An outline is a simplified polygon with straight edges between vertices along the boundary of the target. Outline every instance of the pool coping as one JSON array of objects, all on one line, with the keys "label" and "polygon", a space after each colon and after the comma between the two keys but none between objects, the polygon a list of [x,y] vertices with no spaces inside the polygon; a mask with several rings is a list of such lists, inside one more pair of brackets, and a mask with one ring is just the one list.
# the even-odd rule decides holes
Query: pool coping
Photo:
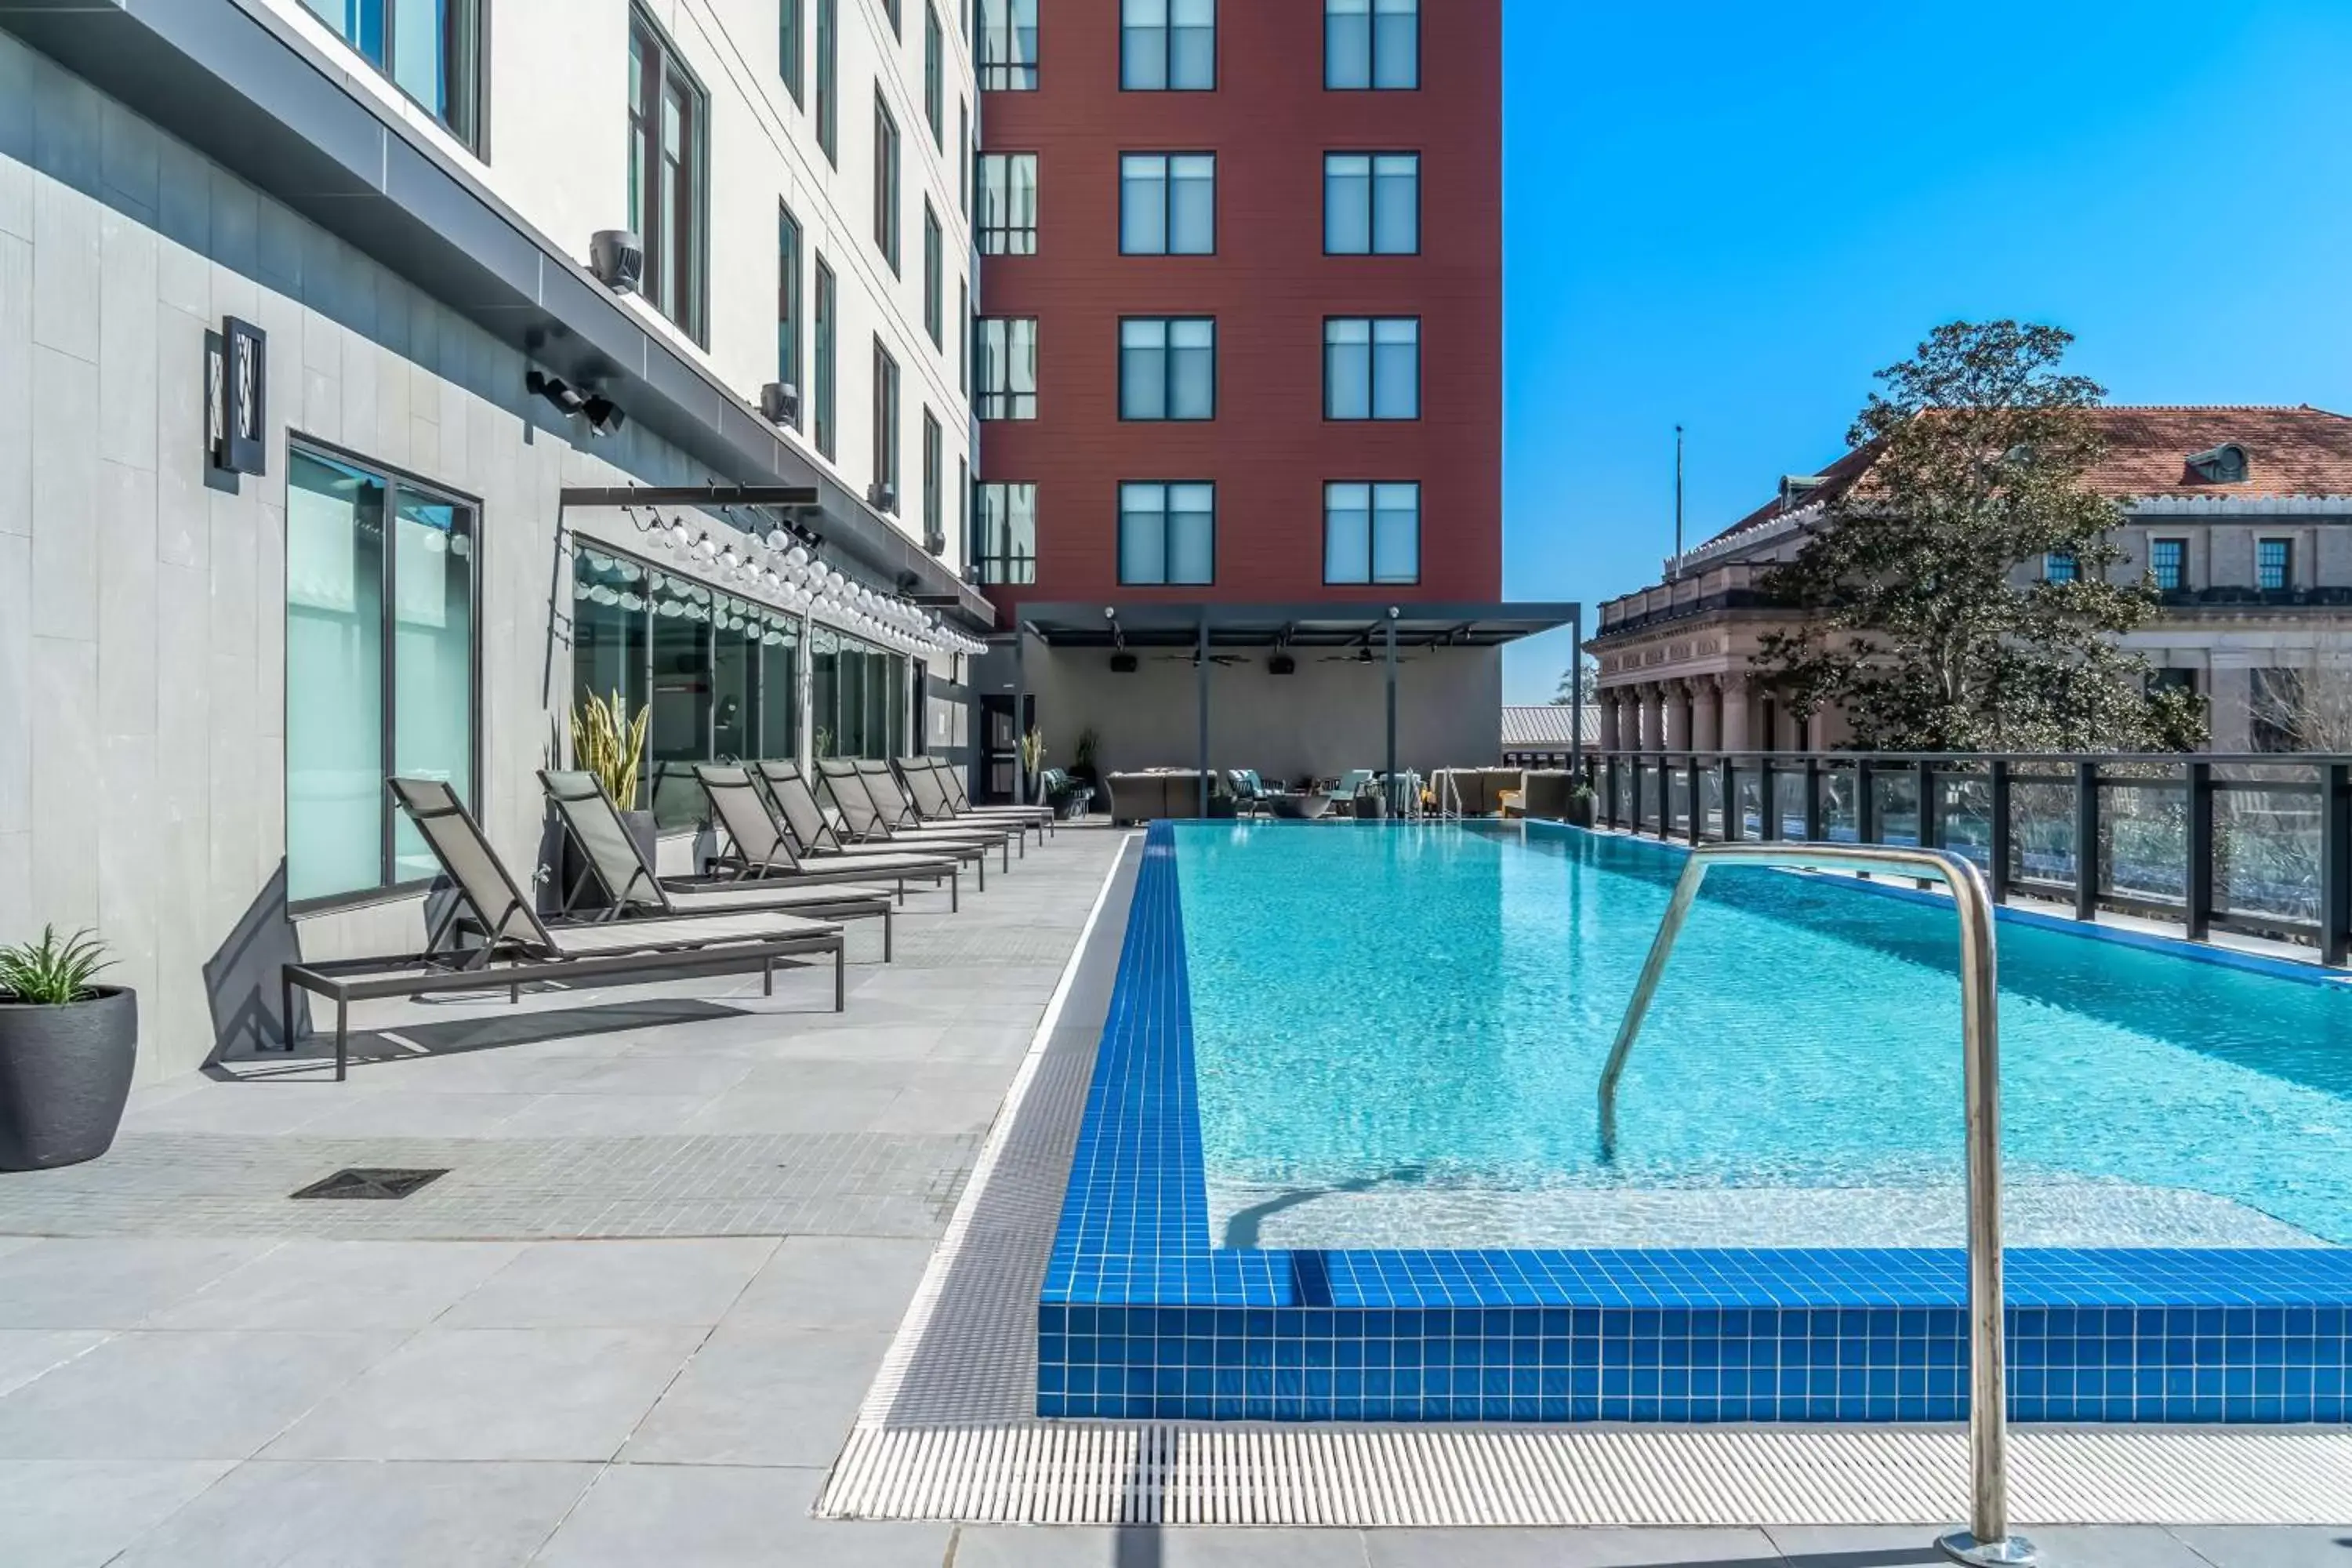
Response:
[{"label": "pool coping", "polygon": [[[1139,1418],[1320,1420],[1934,1421],[1965,1414],[1964,1255],[1957,1248],[1223,1249],[1211,1237],[1193,1075],[1193,1041],[1172,823],[1149,827],[1060,1221],[1038,1306],[1038,1413]],[[2352,1248],[2013,1248],[2008,1256],[2011,1415],[2020,1420],[2341,1422],[2352,1377]]]}]

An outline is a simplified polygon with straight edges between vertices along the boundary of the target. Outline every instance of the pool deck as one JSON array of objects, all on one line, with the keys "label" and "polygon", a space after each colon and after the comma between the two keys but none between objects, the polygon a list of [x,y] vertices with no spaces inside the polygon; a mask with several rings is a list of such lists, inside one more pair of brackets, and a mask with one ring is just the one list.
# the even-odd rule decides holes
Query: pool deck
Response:
[{"label": "pool deck", "polygon": [[[781,975],[773,1000],[729,979],[527,997],[521,1005],[383,1003],[363,1016],[369,1056],[340,1087],[311,1059],[265,1058],[142,1090],[113,1153],[71,1171],[0,1176],[0,1563],[51,1568],[120,1565],[845,1564],[880,1568],[1382,1564],[1874,1568],[1929,1561],[1919,1528],[1423,1531],[1029,1528],[821,1520],[811,1510],[885,1361],[1127,835],[1073,828],[968,901],[961,917],[919,896],[886,970],[867,932],[855,938],[849,1011],[833,1015],[823,975]],[[2352,1563],[2352,1527],[2037,1530],[2061,1568],[2287,1568]],[[289,1203],[297,1186],[352,1165],[447,1167],[451,1173],[400,1203]],[[1088,1032],[1082,1005],[1056,1035]],[[998,1170],[1013,1199],[1024,1172]]]}]

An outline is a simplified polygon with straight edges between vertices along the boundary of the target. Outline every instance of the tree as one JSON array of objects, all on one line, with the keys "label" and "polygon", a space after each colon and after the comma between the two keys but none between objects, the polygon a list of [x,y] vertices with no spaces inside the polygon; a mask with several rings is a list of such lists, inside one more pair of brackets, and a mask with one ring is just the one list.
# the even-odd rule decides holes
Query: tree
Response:
[{"label": "tree", "polygon": [[2352,755],[2352,642],[2339,636],[2326,639],[2301,662],[2258,672],[2252,713],[2257,751],[2266,744],[2286,752]]},{"label": "tree", "polygon": [[1599,665],[1596,658],[1580,653],[1574,665],[1560,675],[1555,695],[1550,700],[1554,706],[1567,706],[1579,701],[1586,708],[1593,707],[1597,700]]},{"label": "tree", "polygon": [[[2125,558],[2109,539],[2124,514],[2086,483],[2103,443],[2089,412],[2105,395],[2094,382],[2059,368],[2073,335],[2054,327],[2003,321],[1938,326],[1912,359],[1885,370],[1848,437],[1865,458],[1853,480],[1828,496],[1797,555],[1768,574],[1766,590],[1809,613],[1797,630],[1766,636],[1752,666],[1800,719],[1832,705],[1843,710],[1860,747],[1897,751],[2186,749],[2202,740],[2203,705],[2184,691],[2148,691],[2147,664],[2116,640],[2145,621],[2158,601],[2149,582],[2110,583],[2108,571]],[[2012,575],[2030,563],[2036,581],[2021,588]],[[2071,563],[2072,571],[2040,572],[2042,563]]]}]

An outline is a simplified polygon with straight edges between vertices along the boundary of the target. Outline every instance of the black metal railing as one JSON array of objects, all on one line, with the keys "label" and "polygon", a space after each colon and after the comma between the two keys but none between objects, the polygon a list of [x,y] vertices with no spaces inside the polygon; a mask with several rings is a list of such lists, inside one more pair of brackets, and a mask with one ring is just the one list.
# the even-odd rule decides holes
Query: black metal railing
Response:
[{"label": "black metal railing", "polygon": [[1612,827],[1684,842],[1789,840],[1928,847],[1960,853],[1984,869],[1997,902],[2022,895],[2067,904],[2080,920],[2108,910],[2179,923],[2193,941],[2218,930],[2309,943],[2326,964],[2342,966],[2352,951],[2352,755],[1890,753],[1614,751],[1587,753],[1599,821]]}]

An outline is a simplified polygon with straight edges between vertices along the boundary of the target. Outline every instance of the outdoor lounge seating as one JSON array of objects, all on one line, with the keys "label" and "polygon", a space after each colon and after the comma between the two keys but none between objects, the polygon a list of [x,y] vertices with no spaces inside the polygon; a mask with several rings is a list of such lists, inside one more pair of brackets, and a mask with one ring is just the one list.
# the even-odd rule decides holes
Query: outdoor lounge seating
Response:
[{"label": "outdoor lounge seating", "polygon": [[773,817],[804,863],[862,865],[879,859],[912,855],[974,866],[982,892],[986,888],[986,860],[992,846],[969,839],[933,839],[922,842],[852,841],[839,832],[795,763],[785,761],[756,763],[757,777],[777,814]]},{"label": "outdoor lounge seating", "polygon": [[[542,769],[538,776],[568,836],[586,862],[586,870],[604,891],[608,902],[598,918],[691,917],[772,910],[835,921],[871,918],[882,920],[885,963],[893,957],[892,891],[887,888],[824,882],[814,885],[761,884],[698,879],[662,880],[647,862],[600,781],[592,773]],[[576,886],[562,889],[559,913],[569,917],[583,889]]]},{"label": "outdoor lounge seating", "polygon": [[[1201,795],[1202,775],[1195,770],[1158,770],[1144,772],[1111,773],[1105,778],[1113,824],[1143,822],[1159,819],[1193,819],[1202,816]],[[1224,799],[1230,808],[1230,798],[1215,789],[1212,776],[1211,815],[1214,815],[1216,800]]]},{"label": "outdoor lounge seating", "polygon": [[902,901],[906,881],[947,882],[951,911],[960,908],[960,856],[942,853],[911,854],[890,850],[813,866],[804,861],[749,771],[734,765],[695,764],[695,774],[730,845],[715,863],[734,868],[735,879],[786,879],[805,883],[869,883],[887,880],[896,883]]},{"label": "outdoor lounge seating", "polygon": [[1034,822],[973,821],[939,823],[927,820],[887,763],[870,759],[829,759],[819,763],[829,790],[838,801],[863,798],[874,815],[866,820],[844,805],[843,813],[855,837],[918,844],[952,838],[996,845],[1005,855],[1004,868],[1009,869],[1011,851],[1017,847],[1025,859],[1028,835],[1034,830],[1042,836],[1042,826]]},{"label": "outdoor lounge seating", "polygon": [[1523,770],[1504,768],[1454,768],[1438,770],[1431,775],[1438,811],[1457,813],[1467,817],[1499,815],[1503,808],[1501,797],[1505,792],[1520,790],[1525,775]]},{"label": "outdoor lounge seating", "polygon": [[[285,963],[280,973],[288,1046],[294,1033],[293,995],[297,989],[335,1003],[335,1079],[347,1079],[349,1007],[353,1001],[506,987],[514,1002],[525,982],[758,970],[771,995],[777,959],[830,952],[835,963],[835,1011],[845,1006],[845,941],[839,925],[770,911],[680,919],[553,923],[541,921],[451,786],[436,781],[394,779],[387,784],[455,888],[457,896],[431,928],[420,952],[404,955]],[[469,939],[474,944],[444,947],[445,941]]]},{"label": "outdoor lounge seating", "polygon": [[[897,763],[898,776],[911,797],[920,821],[932,823],[1021,824],[1035,828],[1041,842],[1056,819],[1053,807],[1044,804],[958,807],[950,792],[950,781],[942,774],[952,771],[950,765],[935,757],[901,757]],[[1047,770],[1041,779],[1055,777],[1055,770]]]}]

